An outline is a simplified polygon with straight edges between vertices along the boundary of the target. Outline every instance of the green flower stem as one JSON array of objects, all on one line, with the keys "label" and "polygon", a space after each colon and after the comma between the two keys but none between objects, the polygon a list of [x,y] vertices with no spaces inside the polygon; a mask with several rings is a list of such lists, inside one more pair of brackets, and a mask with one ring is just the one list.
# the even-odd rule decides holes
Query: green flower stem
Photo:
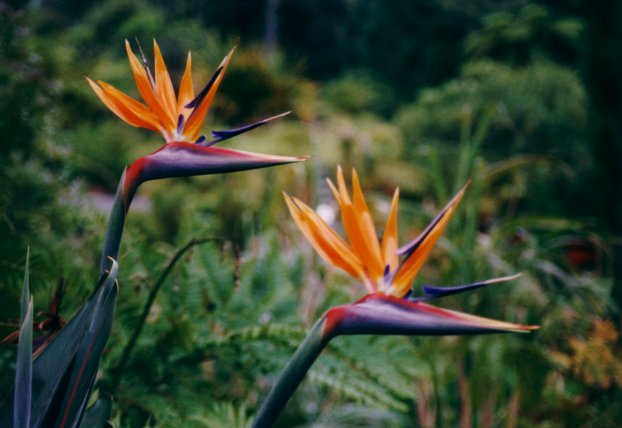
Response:
[{"label": "green flower stem", "polygon": [[119,182],[112,209],[111,210],[106,233],[105,238],[104,246],[100,263],[100,274],[102,274],[110,268],[110,258],[117,260],[127,212],[131,200],[126,201],[124,186],[126,174],[126,170],[124,170]]},{"label": "green flower stem", "polygon": [[333,336],[325,334],[325,327],[327,318],[325,314],[312,328],[305,339],[299,347],[282,372],[272,390],[265,401],[262,405],[253,421],[252,428],[267,428],[272,426],[314,362]]}]

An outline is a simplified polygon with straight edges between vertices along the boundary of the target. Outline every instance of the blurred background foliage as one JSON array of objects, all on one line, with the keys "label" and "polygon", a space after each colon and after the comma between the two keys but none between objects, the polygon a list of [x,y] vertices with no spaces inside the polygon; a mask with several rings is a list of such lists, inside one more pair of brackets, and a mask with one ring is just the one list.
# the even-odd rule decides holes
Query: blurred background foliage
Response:
[{"label": "blurred background foliage", "polygon": [[[40,321],[59,279],[67,284],[59,315],[67,320],[94,285],[106,215],[123,166],[160,146],[159,137],[123,124],[101,105],[82,76],[102,79],[137,97],[122,42],[138,38],[151,58],[151,38],[157,38],[175,82],[179,82],[187,51],[192,51],[196,82],[206,81],[229,48],[238,46],[210,115],[209,129],[222,129],[290,110],[291,116],[227,143],[237,148],[270,153],[313,156],[304,164],[236,174],[151,183],[142,187],[131,213],[120,257],[120,301],[113,333],[101,370],[98,393],[114,395],[114,422],[118,427],[177,426],[245,427],[309,326],[326,308],[361,297],[363,290],[342,273],[326,266],[304,241],[284,209],[282,190],[318,206],[329,221],[339,216],[323,179],[333,176],[337,164],[358,169],[381,229],[394,187],[401,188],[400,230],[403,241],[415,236],[465,181],[473,180],[462,207],[415,284],[415,294],[423,283],[456,284],[523,271],[524,275],[512,285],[497,286],[441,303],[480,315],[543,325],[533,335],[460,338],[351,337],[338,339],[327,349],[287,408],[279,427],[384,427],[503,426],[512,427],[619,426],[622,420],[622,379],[620,317],[622,298],[622,107],[621,4],[617,1],[572,1],[336,0],[135,1],[0,1],[0,296],[0,336],[13,331],[27,245],[31,247],[31,285]],[[13,375],[14,348],[0,347],[0,398],[8,393]]]}]

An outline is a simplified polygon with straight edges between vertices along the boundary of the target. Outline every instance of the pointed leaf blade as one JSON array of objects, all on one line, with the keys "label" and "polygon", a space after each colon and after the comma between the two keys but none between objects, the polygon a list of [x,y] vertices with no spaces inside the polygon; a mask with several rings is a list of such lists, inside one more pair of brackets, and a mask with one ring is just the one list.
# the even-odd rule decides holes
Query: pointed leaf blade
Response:
[{"label": "pointed leaf blade", "polygon": [[[30,426],[32,395],[32,343],[33,321],[33,306],[32,297],[30,297],[25,312],[22,316],[23,320],[20,329],[17,363],[16,368],[14,410],[14,428],[29,428]],[[24,289],[28,288],[26,283]]]},{"label": "pointed leaf blade", "polygon": [[113,260],[113,267],[110,274],[102,286],[103,292],[99,295],[90,324],[82,340],[75,357],[75,361],[65,397],[61,406],[62,412],[58,427],[78,427],[86,409],[88,398],[94,384],[101,357],[111,331],[118,290],[116,283],[117,264]]},{"label": "pointed leaf blade", "polygon": [[[54,414],[58,415],[58,409],[54,409],[54,405],[59,406],[62,402],[69,378],[72,372],[76,354],[91,323],[97,302],[100,298],[112,278],[116,279],[117,266],[114,262],[110,272],[103,274],[94,292],[68,323],[55,335],[33,360],[32,385],[32,411],[31,426],[42,426],[43,421],[54,420]],[[13,426],[14,393],[10,393],[0,407],[0,426]]]},{"label": "pointed leaf blade", "polygon": [[107,424],[112,414],[112,401],[107,397],[98,399],[91,407],[89,407],[86,411],[83,419],[79,426],[82,428],[103,428],[108,426]]}]

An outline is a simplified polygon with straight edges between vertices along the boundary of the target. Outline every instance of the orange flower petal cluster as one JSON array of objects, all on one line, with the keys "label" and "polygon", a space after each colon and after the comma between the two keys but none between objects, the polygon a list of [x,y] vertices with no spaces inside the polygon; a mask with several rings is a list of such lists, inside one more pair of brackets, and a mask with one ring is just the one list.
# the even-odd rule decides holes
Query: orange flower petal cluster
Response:
[{"label": "orange flower petal cluster", "polygon": [[362,281],[370,293],[378,292],[398,297],[402,297],[407,294],[413,281],[438,239],[441,235],[464,194],[465,187],[454,197],[418,238],[402,248],[398,248],[397,221],[399,190],[395,191],[381,242],[379,241],[368,206],[365,200],[356,171],[352,171],[352,195],[348,191],[342,170],[339,166],[337,173],[337,187],[328,179],[329,186],[340,207],[343,224],[347,238],[347,242],[336,232],[314,211],[299,199],[285,195],[286,202],[292,216],[300,229],[316,250],[326,261],[344,270],[354,277]]},{"label": "orange flower petal cluster", "polygon": [[153,76],[143,57],[144,64],[136,57],[126,39],[125,44],[130,65],[138,91],[144,100],[144,104],[134,99],[112,86],[100,80],[94,81],[87,77],[88,82],[101,101],[116,115],[130,125],[147,129],[161,133],[167,143],[176,142],[196,142],[200,135],[201,128],[234,50],[233,48],[223,60],[212,78],[200,93],[195,97],[192,79],[192,55],[188,53],[185,69],[177,96],[175,93],[172,82],[157,42],[154,39],[155,74]]}]

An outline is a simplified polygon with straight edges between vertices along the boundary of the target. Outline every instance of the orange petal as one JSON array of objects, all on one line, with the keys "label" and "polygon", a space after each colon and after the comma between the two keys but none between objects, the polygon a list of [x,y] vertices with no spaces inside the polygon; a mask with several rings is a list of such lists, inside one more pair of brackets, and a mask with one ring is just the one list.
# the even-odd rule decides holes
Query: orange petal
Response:
[{"label": "orange petal", "polygon": [[412,282],[422,266],[439,237],[441,236],[449,220],[455,211],[464,194],[466,187],[465,185],[458,193],[448,204],[443,210],[445,213],[427,233],[425,237],[412,253],[403,261],[392,283],[392,287],[391,294],[400,297],[406,294],[410,287]]},{"label": "orange petal", "polygon": [[390,266],[390,271],[393,272],[397,267],[399,262],[398,251],[398,232],[397,219],[399,196],[399,189],[396,189],[393,197],[389,215],[386,223],[381,248],[382,246],[382,252],[384,259],[384,264]]},{"label": "orange petal", "polygon": [[184,128],[184,136],[187,140],[192,141],[196,140],[199,136],[204,120],[225,72],[235,48],[234,46],[223,60],[219,66],[222,70],[214,82],[212,86],[202,101],[194,110],[188,119]]},{"label": "orange petal", "polygon": [[337,181],[339,192],[343,201],[347,203],[351,203],[347,188],[343,174],[343,172],[341,166],[338,166],[337,173]]},{"label": "orange petal", "polygon": [[185,70],[181,82],[179,90],[178,99],[178,114],[183,114],[185,118],[190,116],[191,109],[186,109],[184,106],[189,103],[194,99],[194,91],[192,79],[192,67],[191,54],[189,51],[187,58]]},{"label": "orange petal", "polygon": [[115,99],[126,109],[145,123],[144,127],[151,130],[160,131],[162,130],[162,125],[157,116],[143,104],[103,81],[97,81],[97,84],[103,89],[106,94]]},{"label": "orange petal", "polygon": [[355,170],[353,168],[352,172],[353,204],[360,230],[366,243],[366,248],[375,262],[378,262],[379,267],[377,275],[382,275],[384,268],[384,264],[378,239],[374,224],[363,194],[358,176]]},{"label": "orange petal", "polygon": [[338,192],[329,180],[329,184],[340,206],[342,219],[342,223],[349,241],[354,251],[362,261],[369,278],[376,284],[382,277],[384,269],[379,246],[375,231],[371,222],[371,217],[364,201],[358,180],[354,185],[355,189],[358,186],[358,195],[355,190],[356,206],[353,202],[348,193],[342,170],[339,166],[337,173]]},{"label": "orange petal", "polygon": [[331,180],[327,178],[326,181],[329,187],[329,188],[333,194],[334,197],[338,204],[341,205],[341,196],[339,192],[335,187]]},{"label": "orange petal", "polygon": [[365,280],[363,269],[361,262],[346,242],[309,207],[300,200],[284,195],[288,207],[291,214],[299,228],[315,249],[325,261],[348,272],[351,276]]},{"label": "orange petal", "polygon": [[132,126],[145,128],[154,131],[158,131],[160,127],[159,121],[147,107],[112,86],[100,81],[97,84],[87,77],[88,83],[102,102],[114,113],[120,118]]},{"label": "orange petal", "polygon": [[176,123],[178,119],[177,106],[177,102],[173,86],[159,47],[157,43],[154,39],[155,74],[156,94],[161,103],[171,120]]},{"label": "orange petal", "polygon": [[168,114],[166,112],[155,94],[151,83],[143,66],[133,53],[129,43],[126,39],[126,50],[130,64],[131,69],[139,92],[147,105],[158,118],[166,130],[171,131],[175,130],[176,122],[172,121]]}]

